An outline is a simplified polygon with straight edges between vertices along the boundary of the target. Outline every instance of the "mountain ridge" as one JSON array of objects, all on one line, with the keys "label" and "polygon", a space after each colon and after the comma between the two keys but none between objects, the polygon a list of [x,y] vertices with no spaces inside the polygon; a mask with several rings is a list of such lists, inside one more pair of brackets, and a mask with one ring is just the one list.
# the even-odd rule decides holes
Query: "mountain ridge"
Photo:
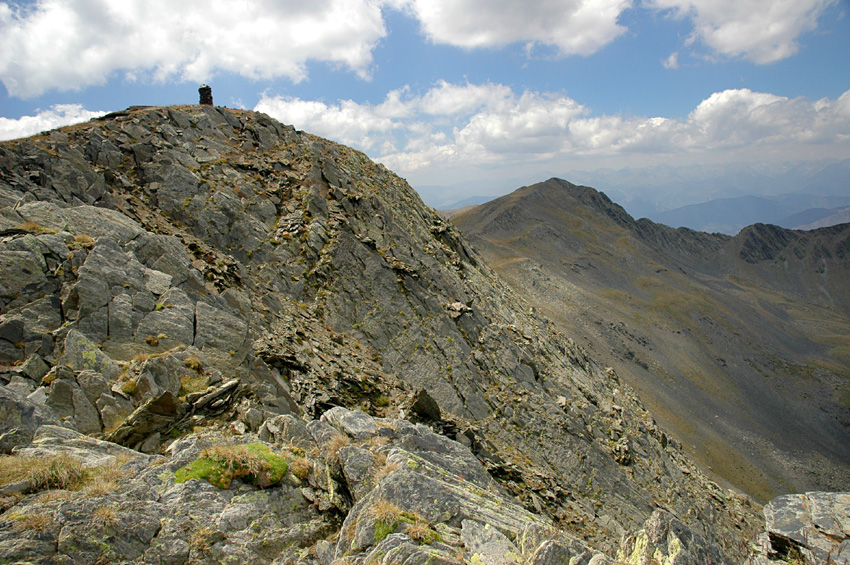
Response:
[{"label": "mountain ridge", "polygon": [[[844,283],[850,226],[842,225],[807,233],[756,224],[735,237],[664,226],[645,219],[635,220],[600,192],[552,178],[452,218],[489,263],[556,324],[626,376],[662,422],[689,447],[689,453],[738,486],[764,500],[789,489],[842,486],[848,478],[846,461],[833,468],[818,459],[834,457],[846,437],[846,421],[842,417],[847,381],[847,352],[840,347],[847,334],[848,294]],[[780,385],[812,399],[805,409],[795,405],[792,394],[782,395]],[[752,444],[755,437],[765,437],[784,448],[774,453],[770,447]],[[797,451],[803,446],[813,446],[828,436],[833,438],[814,450],[812,459]],[[812,440],[802,422],[831,431]],[[775,415],[776,411],[799,414],[793,424]],[[812,390],[801,385],[796,375],[807,374]],[[777,430],[795,430],[786,437]]]},{"label": "mountain ridge", "polygon": [[[366,563],[394,551],[458,564],[480,553],[506,559],[519,550],[539,565],[570,555],[607,563],[619,552],[681,553],[684,539],[691,558],[714,556],[721,562],[741,561],[749,552],[748,539],[763,526],[754,501],[711,483],[655,421],[618,373],[599,365],[496,275],[456,229],[427,207],[406,182],[353,149],[295,130],[258,113],[203,106],[133,107],[91,122],[0,145],[0,258],[5,276],[0,294],[0,407],[11,416],[1,423],[2,449],[39,458],[68,449],[89,465],[108,457],[123,459],[120,484],[48,498],[32,483],[5,484],[0,554],[14,560],[84,559],[209,560],[231,554],[247,562]],[[293,472],[279,485],[267,474],[238,473],[229,489],[223,478],[178,480],[197,463],[246,451],[275,462],[269,453],[280,448]],[[115,526],[129,520],[122,508],[136,508],[140,530]],[[674,532],[648,544],[645,528]],[[414,485],[430,495],[422,500],[404,487]],[[103,524],[80,519],[97,511]],[[379,521],[377,508],[396,513]],[[298,508],[296,523],[284,510]]]}]

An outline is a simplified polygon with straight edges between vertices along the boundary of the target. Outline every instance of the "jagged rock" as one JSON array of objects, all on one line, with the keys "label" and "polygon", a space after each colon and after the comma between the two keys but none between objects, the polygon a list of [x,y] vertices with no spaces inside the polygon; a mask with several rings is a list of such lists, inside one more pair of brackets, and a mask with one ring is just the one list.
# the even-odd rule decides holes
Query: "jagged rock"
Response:
[{"label": "jagged rock", "polygon": [[57,415],[60,420],[67,421],[71,427],[83,433],[96,433],[101,431],[101,423],[98,412],[76,380],[73,372],[67,366],[63,367],[54,367],[53,378],[45,404]]},{"label": "jagged rock", "polygon": [[36,431],[30,445],[16,450],[16,455],[39,457],[47,457],[61,452],[81,461],[85,467],[96,467],[118,462],[134,461],[140,464],[147,464],[154,460],[150,457],[111,442],[95,439],[70,429],[55,425],[43,425]]},{"label": "jagged rock", "polygon": [[811,492],[804,494],[793,494],[780,496],[772,500],[764,509],[766,524],[765,530],[768,536],[767,553],[768,557],[787,559],[796,555],[804,558],[813,563],[839,563],[850,562],[850,551],[848,553],[846,540],[850,539],[850,493]]},{"label": "jagged rock", "polygon": [[166,433],[185,413],[187,407],[170,392],[166,391],[155,397],[149,399],[132,413],[125,422],[107,436],[107,440],[130,447],[137,446],[155,433]]},{"label": "jagged rock", "polygon": [[4,386],[0,386],[0,453],[6,454],[11,452],[13,448],[29,444],[36,430],[42,425],[58,423],[53,414],[19,394]]},{"label": "jagged rock", "polygon": [[488,524],[483,524],[474,520],[462,520],[462,539],[468,553],[467,559],[474,563],[485,563],[495,565],[511,565],[520,563],[519,550],[506,536]]},{"label": "jagged rock", "polygon": [[650,565],[663,562],[672,565],[701,565],[706,563],[731,565],[719,548],[696,535],[677,519],[663,510],[655,510],[641,530],[623,538],[616,559],[637,565]]},{"label": "jagged rock", "polygon": [[265,421],[261,426],[258,433],[260,438],[264,441],[285,444],[289,444],[304,449],[317,448],[316,441],[307,428],[303,421],[289,414],[284,414]]},{"label": "jagged rock", "polygon": [[65,350],[58,362],[69,366],[76,371],[90,370],[101,374],[109,380],[113,380],[121,374],[121,370],[115,362],[105,354],[90,340],[80,332],[72,329],[68,333],[65,339]]},{"label": "jagged rock", "polygon": [[351,411],[341,407],[336,407],[323,414],[321,419],[342,432],[356,439],[361,440],[376,436],[379,432],[379,426],[371,417],[361,411]]},{"label": "jagged rock", "polygon": [[[566,522],[591,545],[610,550],[620,532],[643,524],[654,500],[662,500],[733,552],[741,550],[739,525],[748,523],[755,508],[709,484],[679,451],[664,448],[644,424],[652,419],[635,397],[624,393],[616,419],[609,406],[616,386],[583,351],[534,313],[486,267],[453,227],[441,221],[402,180],[356,151],[294,130],[261,114],[218,108],[134,108],[45,137],[0,143],[0,218],[35,222],[58,233],[35,235],[36,229],[9,232],[0,246],[9,268],[37,269],[11,276],[20,295],[0,294],[0,354],[15,362],[37,353],[47,362],[101,373],[111,388],[94,400],[108,429],[120,423],[132,399],[142,404],[106,437],[124,445],[152,449],[191,428],[194,432],[169,444],[168,463],[144,469],[108,502],[150,501],[148,516],[160,518],[161,529],[146,550],[129,546],[127,559],[261,562],[316,561],[305,549],[334,532],[335,558],[354,563],[375,551],[374,501],[386,500],[429,521],[445,540],[416,547],[414,535],[432,537],[429,528],[398,524],[395,550],[400,560],[460,562],[462,520],[486,523],[514,542],[519,532]],[[267,518],[240,507],[220,516],[237,495],[256,496],[256,487],[237,482],[224,493],[203,480],[175,484],[169,475],[223,437],[202,429],[208,425],[233,429],[239,399],[248,398],[263,413],[262,438],[301,448],[305,456],[297,489],[303,501],[289,491],[280,499],[298,506],[290,521],[277,506]],[[428,423],[454,438],[463,428],[468,448],[396,416],[416,389],[424,389],[440,410]],[[635,464],[624,467],[613,460],[605,431],[617,421],[617,437],[627,437]],[[69,386],[51,402],[69,414],[75,406],[72,380],[58,378]],[[83,364],[87,356],[103,361],[98,352],[126,373]],[[101,383],[88,375],[80,394],[89,402]],[[380,480],[369,490],[367,453],[372,453]],[[43,535],[55,554],[59,535],[50,526]],[[46,387],[39,387],[29,398],[48,400]],[[333,452],[345,435],[353,448]],[[238,440],[255,440],[249,423]],[[302,428],[296,417],[303,413],[313,419]],[[21,511],[37,510],[26,500]]]},{"label": "jagged rock", "polygon": [[354,446],[344,446],[339,449],[338,456],[345,478],[351,492],[354,502],[358,501],[371,491],[375,484],[374,476],[377,469],[377,462],[375,457],[369,450]]},{"label": "jagged rock", "polygon": [[50,368],[38,354],[34,354],[28,358],[20,368],[21,373],[33,381],[39,382],[44,375],[48,372]]},{"label": "jagged rock", "polygon": [[420,417],[426,420],[439,421],[441,418],[441,412],[438,404],[428,393],[424,388],[420,388],[415,393],[411,407],[411,410]]}]

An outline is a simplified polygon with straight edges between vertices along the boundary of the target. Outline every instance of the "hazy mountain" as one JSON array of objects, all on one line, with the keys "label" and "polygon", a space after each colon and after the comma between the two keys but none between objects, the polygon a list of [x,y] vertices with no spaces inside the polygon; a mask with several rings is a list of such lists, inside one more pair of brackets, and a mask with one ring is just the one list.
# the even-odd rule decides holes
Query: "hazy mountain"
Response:
[{"label": "hazy mountain", "polygon": [[[744,227],[757,223],[773,224],[788,228],[796,228],[801,225],[813,223],[833,214],[827,210],[850,204],[850,196],[821,196],[813,194],[786,194],[773,197],[744,196],[735,198],[721,198],[698,204],[694,204],[671,210],[650,213],[645,216],[656,222],[675,227],[685,227],[701,231],[725,233],[731,235],[737,234]],[[831,223],[821,223],[818,227],[837,224],[842,222],[836,221]]]},{"label": "hazy mountain", "polygon": [[850,481],[850,416],[847,409],[850,396],[850,286],[850,223],[805,233],[762,224],[747,227],[734,237],[666,227],[644,219],[636,221],[599,191],[553,179],[520,190],[451,218],[495,270],[564,331],[610,365],[635,387],[656,415],[683,442],[689,452],[724,479],[764,501],[779,492],[820,489],[846,489]]},{"label": "hazy mountain", "polygon": [[[597,187],[623,206],[634,218],[644,217],[663,222],[655,214],[719,199],[732,199],[742,197],[778,197],[786,194],[850,197],[850,159],[840,161],[833,160],[777,163],[740,163],[674,166],[668,165],[618,169],[601,169],[593,171],[570,171],[566,176],[581,184]],[[811,204],[801,208],[798,203],[787,215],[817,206],[834,207],[843,203],[830,204]],[[769,223],[772,218],[758,217],[748,223]],[[720,225],[728,224],[722,219],[713,218],[710,222]]]},{"label": "hazy mountain", "polygon": [[808,230],[831,226],[850,222],[850,207],[838,208],[830,210],[818,209],[818,218],[813,210],[811,214],[802,214],[797,217],[793,217],[786,220],[789,223],[801,222],[796,229]]}]

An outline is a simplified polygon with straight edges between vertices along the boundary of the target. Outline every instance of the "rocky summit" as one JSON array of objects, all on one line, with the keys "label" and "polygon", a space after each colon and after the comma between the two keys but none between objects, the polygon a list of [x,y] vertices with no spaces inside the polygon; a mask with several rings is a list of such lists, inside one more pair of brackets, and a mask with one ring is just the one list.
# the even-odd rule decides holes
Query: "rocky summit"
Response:
[{"label": "rocky summit", "polygon": [[495,564],[730,563],[823,554],[822,544],[809,550],[806,536],[772,535],[759,504],[710,481],[659,426],[618,372],[600,366],[504,283],[456,230],[423,204],[407,183],[357,151],[284,126],[262,114],[205,106],[135,107],[83,124],[0,145],[0,444],[4,453],[0,477],[0,562],[65,563],[137,562]]}]

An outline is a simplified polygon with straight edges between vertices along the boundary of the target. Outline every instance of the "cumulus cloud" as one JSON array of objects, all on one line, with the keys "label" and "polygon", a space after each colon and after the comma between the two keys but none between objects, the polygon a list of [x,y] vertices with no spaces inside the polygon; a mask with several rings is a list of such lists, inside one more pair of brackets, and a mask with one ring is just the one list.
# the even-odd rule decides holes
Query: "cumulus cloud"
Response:
[{"label": "cumulus cloud", "polygon": [[16,119],[12,119],[0,117],[0,140],[10,140],[30,136],[48,130],[68,125],[84,122],[96,117],[102,116],[106,112],[85,110],[80,104],[60,104],[52,106],[49,110],[39,111],[35,116],[26,116]]},{"label": "cumulus cloud", "polygon": [[802,149],[830,148],[847,154],[850,148],[850,90],[836,100],[822,99],[815,102],[740,89],[717,92],[705,99],[683,120],[664,117],[625,117],[618,115],[594,115],[589,108],[562,94],[527,91],[518,94],[502,84],[454,84],[440,82],[424,93],[416,94],[405,88],[391,92],[382,103],[374,105],[345,101],[331,104],[279,97],[265,97],[256,108],[302,129],[359,147],[403,176],[434,173],[447,166],[465,167],[521,165],[546,162],[553,168],[575,159],[639,156],[656,159],[661,155],[673,160],[686,156],[759,151],[799,155]]},{"label": "cumulus cloud", "polygon": [[750,0],[743,2],[739,0],[650,0],[649,5],[661,10],[670,10],[678,16],[690,18],[695,26],[690,40],[700,40],[721,55],[733,57],[741,57],[760,64],[772,63],[795,54],[799,50],[798,38],[804,33],[816,29],[818,20],[828,6],[835,4],[837,0]]},{"label": "cumulus cloud", "polygon": [[113,72],[122,71],[130,80],[143,76],[159,80],[207,81],[216,71],[228,71],[253,79],[285,77],[298,82],[306,76],[306,63],[310,60],[326,61],[346,67],[364,77],[369,75],[373,48],[386,33],[380,0],[221,0],[214,2],[198,0],[40,0],[32,5],[18,6],[0,2],[0,78],[10,95],[22,97],[36,96],[50,89],[77,89],[105,82]]},{"label": "cumulus cloud", "polygon": [[521,2],[510,0],[409,0],[406,5],[420,21],[423,31],[433,41],[468,48],[501,46],[517,42],[555,46],[562,55],[578,54],[587,55],[594,53],[627,30],[616,22],[621,13],[632,5],[630,0],[528,0]]}]

